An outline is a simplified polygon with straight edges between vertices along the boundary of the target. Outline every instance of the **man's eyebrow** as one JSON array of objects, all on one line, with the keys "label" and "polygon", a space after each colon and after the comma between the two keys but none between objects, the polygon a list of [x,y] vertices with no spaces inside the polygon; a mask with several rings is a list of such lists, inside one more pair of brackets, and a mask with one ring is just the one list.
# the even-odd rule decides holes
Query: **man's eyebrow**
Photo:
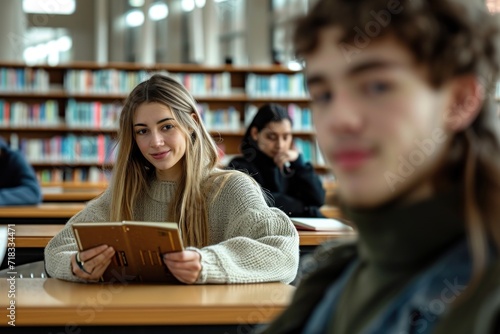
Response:
[{"label": "man's eyebrow", "polygon": [[397,67],[401,67],[404,66],[400,63],[396,61],[380,60],[373,60],[371,61],[363,62],[356,65],[349,69],[347,72],[348,75],[351,76],[357,75],[361,73],[373,70],[386,69],[388,69]]},{"label": "man's eyebrow", "polygon": [[316,84],[320,84],[325,82],[325,78],[324,77],[322,74],[314,74],[306,76],[306,85],[309,86]]},{"label": "man's eyebrow", "polygon": [[[347,76],[353,76],[357,75],[373,70],[388,69],[400,67],[404,65],[396,61],[380,60],[370,60],[372,61],[362,62],[353,66],[353,67],[347,70]],[[306,76],[306,85],[309,86],[316,84],[320,84],[325,83],[326,79],[323,73],[313,73]]]},{"label": "man's eyebrow", "polygon": [[[162,123],[166,121],[174,120],[174,118],[168,117],[163,119],[162,119],[157,122],[156,124],[158,124]],[[146,124],[142,123],[137,123],[133,125],[135,126],[133,127],[138,126],[147,126]]]}]

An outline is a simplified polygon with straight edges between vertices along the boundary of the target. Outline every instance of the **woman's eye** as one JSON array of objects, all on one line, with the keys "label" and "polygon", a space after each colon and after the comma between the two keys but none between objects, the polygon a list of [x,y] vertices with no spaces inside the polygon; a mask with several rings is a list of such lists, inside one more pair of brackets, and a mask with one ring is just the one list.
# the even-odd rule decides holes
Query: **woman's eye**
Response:
[{"label": "woman's eye", "polygon": [[267,136],[268,140],[274,141],[278,138],[274,135],[269,135]]},{"label": "woman's eye", "polygon": [[173,128],[174,128],[174,126],[170,124],[168,124],[162,127],[164,128],[161,128],[165,130],[169,130]]},{"label": "woman's eye", "polygon": [[146,133],[147,131],[147,129],[140,129],[136,131],[137,136],[138,135],[142,135]]}]

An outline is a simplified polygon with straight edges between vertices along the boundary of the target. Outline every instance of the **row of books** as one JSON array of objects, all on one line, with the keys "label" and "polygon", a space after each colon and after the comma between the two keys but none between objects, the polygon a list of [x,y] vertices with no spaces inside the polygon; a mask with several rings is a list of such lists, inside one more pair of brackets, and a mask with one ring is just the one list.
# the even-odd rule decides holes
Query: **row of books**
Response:
[{"label": "row of books", "polygon": [[245,87],[247,95],[251,97],[307,97],[308,95],[305,88],[304,77],[303,73],[287,74],[259,75],[251,73],[247,75]]},{"label": "row of books", "polygon": [[170,73],[171,76],[175,78],[185,86],[190,93],[196,96],[227,96],[231,94],[231,74],[228,72],[223,72],[221,73],[208,74],[198,73]]},{"label": "row of books", "polygon": [[[307,108],[302,108],[296,104],[290,103],[292,104],[284,105],[287,109],[289,115],[292,121],[292,131],[311,131],[313,130],[311,109]],[[246,128],[248,127],[258,111],[258,107],[255,105],[249,104],[245,106],[244,127]]]},{"label": "row of books", "polygon": [[[136,85],[150,77],[154,73],[143,70],[137,71],[110,69],[88,70],[74,70],[70,69],[65,72],[63,87],[68,93],[77,94],[128,94]],[[245,90],[247,95],[251,97],[307,97],[303,74],[299,72],[294,74],[278,74],[266,75],[250,73],[247,76]],[[0,91],[13,92],[49,92],[50,84],[49,74],[45,69],[23,68],[14,68],[2,67],[0,71]],[[215,73],[190,73],[174,72],[170,73],[164,72],[178,79],[194,96],[226,96],[232,93],[231,73],[227,72]]]},{"label": "row of books", "polygon": [[50,169],[46,169],[38,170],[36,172],[37,177],[40,183],[44,183],[53,182],[57,183],[64,182],[85,182],[98,183],[109,182],[111,172],[95,166],[84,168],[59,168],[55,167]]},{"label": "row of books", "polygon": [[127,71],[111,69],[106,69],[104,70],[69,70],[65,73],[64,80],[64,87],[66,91],[71,93],[86,94],[128,94],[136,85],[145,80],[151,75],[148,72],[143,70],[135,71]]},{"label": "row of books", "polygon": [[200,113],[203,122],[206,127],[208,131],[232,131],[237,132],[241,130],[240,112],[233,107],[232,106],[226,109],[210,109],[209,104],[198,104],[198,110]]},{"label": "row of books", "polygon": [[297,150],[302,153],[304,160],[310,162],[316,166],[325,166],[325,161],[322,154],[316,141],[302,139],[300,138],[294,138],[294,144]]},{"label": "row of books", "polygon": [[47,71],[42,69],[24,68],[4,68],[0,68],[0,91],[9,92],[45,92],[49,90],[49,75]]},{"label": "row of books", "polygon": [[117,129],[118,127],[119,119],[122,108],[122,104],[116,103],[109,104],[98,102],[78,102],[71,98],[68,102],[65,112],[65,119],[67,127],[76,128],[86,128],[109,129]]},{"label": "row of books", "polygon": [[17,134],[11,134],[10,141],[10,145],[12,149],[20,151],[27,158],[29,162],[34,164],[38,163],[65,164],[91,163],[100,164],[111,163],[115,160],[114,151],[115,142],[111,136],[102,134],[91,136],[76,136],[72,134],[64,136],[56,136],[45,139],[29,139],[25,138],[19,139]]},{"label": "row of books", "polygon": [[4,100],[0,100],[0,122],[1,126],[10,127],[19,127],[42,126],[57,126],[61,124],[59,117],[59,110],[57,101],[53,100],[48,100],[43,103],[35,103],[29,104],[22,102],[9,102]]},{"label": "row of books", "polygon": [[64,88],[71,93],[90,94],[128,94],[136,85],[145,80],[155,73],[162,73],[175,78],[185,86],[192,94],[197,96],[216,95],[231,95],[231,76],[229,72],[215,73],[171,73],[165,72],[130,71],[108,69],[104,70],[68,70],[65,75],[64,82]]}]

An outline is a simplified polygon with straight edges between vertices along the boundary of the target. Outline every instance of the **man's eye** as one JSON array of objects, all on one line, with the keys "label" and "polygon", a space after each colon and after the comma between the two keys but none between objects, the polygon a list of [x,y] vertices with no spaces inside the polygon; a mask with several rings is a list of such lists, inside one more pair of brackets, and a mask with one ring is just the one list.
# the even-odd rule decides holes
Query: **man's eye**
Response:
[{"label": "man's eye", "polygon": [[384,93],[390,90],[391,89],[391,85],[387,83],[383,82],[374,82],[367,85],[366,84],[365,91],[369,94],[379,94]]},{"label": "man's eye", "polygon": [[324,93],[311,94],[311,97],[312,103],[320,104],[329,103],[332,99],[332,93],[328,92],[322,92]]}]

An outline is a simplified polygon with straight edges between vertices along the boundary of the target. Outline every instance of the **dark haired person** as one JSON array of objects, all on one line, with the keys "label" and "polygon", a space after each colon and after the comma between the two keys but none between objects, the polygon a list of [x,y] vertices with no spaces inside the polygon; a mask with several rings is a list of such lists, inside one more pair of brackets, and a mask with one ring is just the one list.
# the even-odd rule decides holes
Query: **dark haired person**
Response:
[{"label": "dark haired person", "polygon": [[34,171],[32,167],[20,152],[12,150],[2,138],[0,138],[0,206],[21,205],[33,205],[42,202],[42,192]]},{"label": "dark haired person", "polygon": [[247,129],[242,141],[241,147],[242,157],[236,157],[229,163],[229,167],[249,173],[262,187],[270,192],[274,201],[272,205],[279,208],[292,217],[323,217],[319,209],[324,204],[325,194],[321,181],[311,164],[305,161],[300,153],[293,148],[292,121],[285,108],[277,104],[267,104],[260,107]]},{"label": "dark haired person", "polygon": [[500,66],[500,21],[498,16],[488,13],[483,0],[424,0],[398,1],[376,0],[320,0],[297,25],[294,41],[296,52],[305,61],[305,75],[311,99],[311,107],[319,145],[330,163],[336,178],[344,215],[358,227],[358,241],[325,244],[308,263],[309,270],[301,281],[287,310],[268,327],[265,333],[453,333],[500,334],[500,159],[499,124],[492,98]]}]

